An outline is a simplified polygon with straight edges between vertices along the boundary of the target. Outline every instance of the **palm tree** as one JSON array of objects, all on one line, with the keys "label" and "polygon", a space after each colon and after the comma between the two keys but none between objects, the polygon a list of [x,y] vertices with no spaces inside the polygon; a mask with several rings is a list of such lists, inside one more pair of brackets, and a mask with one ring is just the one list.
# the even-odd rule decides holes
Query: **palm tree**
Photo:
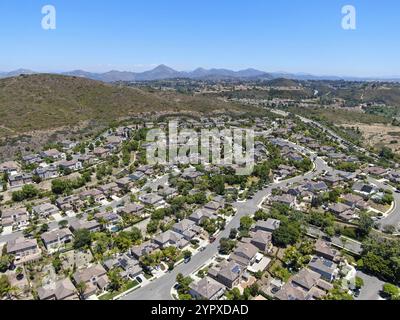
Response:
[{"label": "palm tree", "polygon": [[11,285],[6,275],[2,275],[0,278],[0,297],[3,298],[7,298],[5,299],[10,300],[13,298],[18,298],[20,293],[19,288],[12,286]]},{"label": "palm tree", "polygon": [[81,282],[76,285],[76,287],[77,291],[81,299],[84,299],[84,294],[87,288],[87,287],[86,283],[82,282]]}]

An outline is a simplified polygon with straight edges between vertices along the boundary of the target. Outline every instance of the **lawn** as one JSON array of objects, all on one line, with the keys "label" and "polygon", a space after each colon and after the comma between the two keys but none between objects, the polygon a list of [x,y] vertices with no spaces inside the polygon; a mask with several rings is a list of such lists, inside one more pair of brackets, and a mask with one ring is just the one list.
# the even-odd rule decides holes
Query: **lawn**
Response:
[{"label": "lawn", "polygon": [[109,292],[99,297],[99,300],[111,300],[115,298],[117,296],[121,294],[138,286],[139,284],[140,283],[135,280],[135,281],[130,281],[125,284],[119,291]]}]

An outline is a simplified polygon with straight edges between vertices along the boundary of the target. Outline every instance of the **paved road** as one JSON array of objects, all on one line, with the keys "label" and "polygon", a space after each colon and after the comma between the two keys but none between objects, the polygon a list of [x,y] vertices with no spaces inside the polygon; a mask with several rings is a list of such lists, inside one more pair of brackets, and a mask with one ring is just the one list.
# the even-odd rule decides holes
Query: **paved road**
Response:
[{"label": "paved road", "polygon": [[387,185],[371,177],[368,177],[368,181],[373,184],[374,184],[379,188],[383,189],[390,190],[393,192],[394,202],[394,206],[390,214],[379,222],[380,227],[381,231],[385,226],[394,225],[397,229],[400,225],[400,193],[394,192],[397,190],[396,189],[389,185]]},{"label": "paved road", "polygon": [[[177,275],[181,273],[185,276],[190,275],[209,261],[214,256],[218,253],[218,248],[220,239],[229,237],[230,230],[233,228],[239,228],[240,224],[240,219],[244,216],[251,215],[255,213],[266,197],[270,195],[273,189],[286,186],[292,183],[300,182],[312,178],[323,171],[329,169],[326,163],[321,158],[316,158],[315,163],[316,167],[314,171],[302,176],[295,177],[291,179],[270,185],[270,186],[256,193],[253,198],[244,202],[237,202],[235,206],[237,213],[224,230],[216,237],[216,241],[212,244],[208,245],[204,251],[194,255],[188,264],[182,264],[178,266],[171,272],[160,278],[156,279],[148,285],[130,293],[122,298],[122,300],[172,300],[170,293],[171,289],[176,282]],[[305,152],[310,152],[306,149],[292,144],[297,150]]]},{"label": "paved road", "polygon": [[384,282],[375,277],[370,276],[362,272],[358,271],[356,276],[358,276],[364,280],[364,285],[361,290],[360,293],[359,297],[356,298],[356,300],[382,300],[382,298],[379,293],[383,288]]}]

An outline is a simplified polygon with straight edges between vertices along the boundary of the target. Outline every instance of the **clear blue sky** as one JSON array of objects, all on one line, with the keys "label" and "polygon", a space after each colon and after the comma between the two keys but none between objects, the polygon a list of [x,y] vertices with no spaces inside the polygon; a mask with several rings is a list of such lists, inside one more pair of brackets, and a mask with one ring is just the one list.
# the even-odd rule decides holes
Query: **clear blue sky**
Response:
[{"label": "clear blue sky", "polygon": [[[187,70],[198,67],[213,67],[237,69],[252,67],[268,71],[304,72],[318,74],[352,75],[359,76],[383,76],[400,75],[400,1],[394,0],[198,0],[0,0],[0,70],[7,71],[18,68],[27,68],[39,71],[63,71],[75,69],[84,69],[90,71],[107,71],[111,69],[142,71],[162,63],[180,70]],[[57,30],[44,32],[41,27],[41,7],[47,4],[53,4],[57,10]],[[349,3],[357,8],[357,31],[346,31],[341,28],[341,7]]]}]

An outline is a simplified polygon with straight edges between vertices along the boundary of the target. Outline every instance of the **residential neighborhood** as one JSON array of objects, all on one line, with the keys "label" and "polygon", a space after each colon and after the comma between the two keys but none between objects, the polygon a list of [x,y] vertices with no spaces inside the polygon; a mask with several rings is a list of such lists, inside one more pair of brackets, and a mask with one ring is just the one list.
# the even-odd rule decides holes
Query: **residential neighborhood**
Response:
[{"label": "residential neighborhood", "polygon": [[[145,154],[146,123],[138,123],[110,129],[90,141],[64,141],[40,152],[0,164],[3,180],[1,215],[1,273],[16,290],[7,294],[8,299],[69,300],[161,299],[194,300],[293,300],[356,299],[362,295],[363,281],[360,274],[368,268],[362,265],[365,249],[363,242],[370,234],[398,234],[400,219],[397,205],[399,200],[396,167],[381,167],[371,158],[371,164],[365,165],[352,150],[344,148],[333,136],[320,134],[318,129],[297,119],[274,118],[237,119],[225,118],[191,120],[179,119],[179,128],[192,128],[197,125],[210,127],[222,125],[247,127],[256,133],[257,159],[253,172],[247,176],[234,175],[235,166],[196,163],[148,165]],[[341,164],[351,159],[351,171],[344,171]]]}]

